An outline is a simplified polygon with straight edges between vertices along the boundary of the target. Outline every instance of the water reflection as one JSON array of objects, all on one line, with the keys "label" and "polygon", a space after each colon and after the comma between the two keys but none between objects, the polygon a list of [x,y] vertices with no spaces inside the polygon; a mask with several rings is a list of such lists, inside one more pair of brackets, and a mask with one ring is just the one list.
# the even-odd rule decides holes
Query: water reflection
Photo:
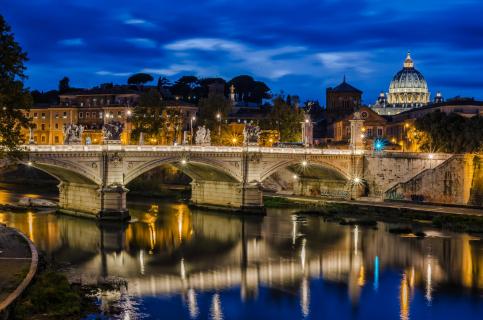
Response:
[{"label": "water reflection", "polygon": [[[21,214],[0,213],[0,221],[24,231],[52,260],[70,264],[69,276],[77,282],[90,284],[116,277],[125,280],[127,285],[120,292],[106,294],[102,297],[103,305],[122,300],[127,315],[132,314],[136,304],[135,297],[181,297],[187,317],[195,319],[207,312],[212,319],[229,318],[230,309],[224,306],[226,290],[239,290],[238,300],[258,301],[267,287],[283,296],[298,300],[298,317],[309,317],[315,312],[321,315],[320,300],[327,290],[346,290],[345,299],[338,294],[340,304],[347,302],[354,307],[364,304],[366,296],[381,294],[380,299],[396,299],[392,293],[388,294],[390,271],[399,270],[399,309],[400,319],[408,319],[415,313],[410,307],[415,290],[419,290],[431,309],[438,294],[445,295],[445,290],[436,288],[459,288],[459,294],[478,295],[483,288],[483,258],[481,241],[464,234],[422,239],[400,237],[386,232],[387,226],[380,222],[378,230],[357,226],[349,227],[327,222],[318,217],[304,217],[292,214],[287,210],[273,210],[265,217],[241,217],[217,214],[189,209],[186,205],[158,201],[154,203],[136,203],[130,209],[135,222],[125,225],[99,224],[94,221],[58,215],[29,213]],[[313,288],[321,280],[336,287]],[[373,290],[364,290],[369,283]]]}]

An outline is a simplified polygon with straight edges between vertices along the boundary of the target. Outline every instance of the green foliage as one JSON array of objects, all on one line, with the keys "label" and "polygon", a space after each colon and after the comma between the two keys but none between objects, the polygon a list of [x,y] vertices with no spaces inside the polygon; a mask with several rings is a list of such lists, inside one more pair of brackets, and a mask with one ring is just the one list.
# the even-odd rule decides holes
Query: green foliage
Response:
[{"label": "green foliage", "polygon": [[162,98],[158,90],[152,89],[140,95],[139,104],[134,110],[133,116],[131,120],[133,124],[134,128],[132,132],[132,138],[138,140],[141,132],[147,135],[159,135],[163,126],[162,114],[164,109],[162,106]]},{"label": "green foliage", "polygon": [[150,82],[154,80],[152,76],[146,73],[138,73],[133,75],[128,78],[128,84],[138,85],[142,85],[148,82]]},{"label": "green foliage", "polygon": [[414,136],[416,141],[420,147],[421,151],[432,152],[462,153],[479,152],[483,151],[483,119],[478,116],[470,118],[463,117],[455,113],[448,114],[439,111],[427,114],[423,117],[418,119],[415,124],[416,130],[424,134]]},{"label": "green foliage", "polygon": [[18,151],[18,145],[22,143],[21,128],[29,126],[29,121],[24,114],[23,109],[28,109],[32,103],[32,98],[29,92],[23,85],[23,80],[27,78],[24,73],[25,69],[24,62],[27,61],[27,55],[22,50],[20,46],[15,40],[10,28],[0,14],[0,115],[0,146],[6,149],[7,154],[14,155]]},{"label": "green foliage", "polygon": [[299,108],[297,106],[298,101],[288,96],[286,98],[281,94],[273,98],[273,105],[267,119],[261,123],[261,128],[269,130],[277,130],[280,134],[280,141],[285,142],[297,142],[301,141],[301,122],[303,121],[304,117],[303,111]]},{"label": "green foliage", "polygon": [[[205,125],[211,130],[217,130],[218,126],[219,125],[226,120],[227,116],[230,111],[232,106],[230,101],[226,99],[223,95],[214,95],[206,98],[202,98],[199,102],[199,108],[197,125]],[[217,114],[221,115],[217,118]]]},{"label": "green foliage", "polygon": [[78,292],[74,291],[69,284],[67,279],[63,274],[51,271],[47,271],[39,276],[28,290],[26,295],[19,303],[15,311],[15,317],[22,319],[33,319],[39,317],[45,319],[69,319],[80,318],[81,308],[81,298]]}]

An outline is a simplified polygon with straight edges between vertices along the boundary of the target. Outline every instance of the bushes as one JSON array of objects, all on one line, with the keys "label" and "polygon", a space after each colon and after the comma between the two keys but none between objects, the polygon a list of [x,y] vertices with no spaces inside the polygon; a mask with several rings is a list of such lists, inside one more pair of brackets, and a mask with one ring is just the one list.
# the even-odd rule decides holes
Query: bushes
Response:
[{"label": "bushes", "polygon": [[21,299],[15,310],[15,317],[21,319],[73,319],[80,318],[81,314],[81,298],[80,294],[72,289],[66,277],[60,273],[51,271],[47,271],[39,275],[34,283],[26,292],[26,296]]}]

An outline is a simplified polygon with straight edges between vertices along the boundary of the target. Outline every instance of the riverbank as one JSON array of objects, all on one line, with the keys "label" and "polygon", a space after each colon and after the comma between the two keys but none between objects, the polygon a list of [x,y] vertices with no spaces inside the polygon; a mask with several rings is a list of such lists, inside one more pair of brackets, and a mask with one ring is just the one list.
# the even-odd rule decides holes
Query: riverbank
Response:
[{"label": "riverbank", "polygon": [[23,293],[32,281],[37,271],[38,261],[38,254],[36,248],[29,239],[15,229],[0,225],[0,319],[7,319],[12,307],[16,301]]},{"label": "riverbank", "polygon": [[406,203],[380,202],[353,201],[339,200],[326,200],[307,197],[278,195],[271,195],[269,196],[264,196],[264,201],[267,207],[296,208],[304,208],[297,212],[304,214],[311,214],[324,216],[336,222],[349,222],[352,220],[375,220],[401,224],[409,228],[413,225],[417,229],[418,226],[424,225],[451,231],[483,234],[483,211],[475,208],[448,207]]}]

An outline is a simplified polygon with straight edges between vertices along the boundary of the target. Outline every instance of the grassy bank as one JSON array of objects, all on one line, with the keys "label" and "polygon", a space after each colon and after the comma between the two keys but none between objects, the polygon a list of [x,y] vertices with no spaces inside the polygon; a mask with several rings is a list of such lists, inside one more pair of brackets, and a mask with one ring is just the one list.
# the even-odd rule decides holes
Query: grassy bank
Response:
[{"label": "grassy bank", "polygon": [[301,208],[297,213],[304,214],[312,214],[322,216],[327,220],[344,224],[350,224],[357,220],[359,224],[368,221],[379,221],[412,225],[416,228],[421,225],[429,225],[436,228],[458,232],[479,233],[483,233],[483,217],[458,214],[451,214],[435,213],[401,208],[375,207],[368,205],[341,203],[329,202],[331,203],[293,201],[286,198],[264,196],[266,206],[272,208]]},{"label": "grassy bank", "polygon": [[434,213],[407,209],[387,208],[356,205],[330,203],[322,207],[311,209],[301,210],[300,213],[306,213],[317,214],[332,218],[363,219],[374,219],[380,221],[396,223],[403,223],[410,224],[414,226],[423,225],[430,225],[433,227],[458,232],[479,233],[483,233],[483,217],[451,214]]}]

